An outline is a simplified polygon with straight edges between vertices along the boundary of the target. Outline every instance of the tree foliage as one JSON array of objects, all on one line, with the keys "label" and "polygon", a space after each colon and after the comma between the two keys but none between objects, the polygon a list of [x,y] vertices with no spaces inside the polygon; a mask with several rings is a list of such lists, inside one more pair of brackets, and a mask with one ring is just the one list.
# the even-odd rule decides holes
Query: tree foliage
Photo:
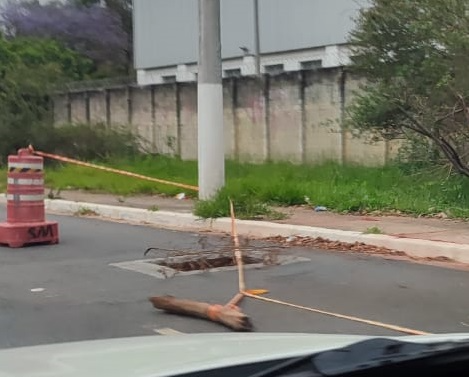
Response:
[{"label": "tree foliage", "polygon": [[352,69],[365,78],[366,82],[349,111],[351,125],[362,132],[371,132],[387,138],[412,137],[417,135],[430,141],[451,163],[459,173],[469,176],[468,162],[469,158],[469,77],[466,72],[469,66],[469,1],[463,0],[372,0],[370,7],[362,10],[357,20],[357,28],[351,33],[350,40],[352,46]]},{"label": "tree foliage", "polygon": [[48,92],[54,84],[67,79],[80,79],[86,76],[92,65],[90,60],[52,40],[29,38],[17,38],[10,40],[0,37],[0,155],[3,156],[14,151],[19,147],[26,145],[36,137],[44,134],[51,123],[49,108]]},{"label": "tree foliage", "polygon": [[76,4],[89,7],[92,6],[103,5],[119,17],[122,27],[126,37],[126,48],[124,49],[124,53],[127,60],[126,69],[129,75],[133,66],[133,13],[132,15],[133,7],[133,0],[73,0]]},{"label": "tree foliage", "polygon": [[101,75],[112,74],[121,74],[128,71],[129,57],[131,55],[128,30],[125,30],[122,17],[116,10],[96,4],[83,5],[73,2],[68,3],[54,2],[42,4],[36,1],[9,1],[2,11],[3,24],[7,37],[33,36],[39,38],[54,39],[94,61],[97,70],[101,71]]}]

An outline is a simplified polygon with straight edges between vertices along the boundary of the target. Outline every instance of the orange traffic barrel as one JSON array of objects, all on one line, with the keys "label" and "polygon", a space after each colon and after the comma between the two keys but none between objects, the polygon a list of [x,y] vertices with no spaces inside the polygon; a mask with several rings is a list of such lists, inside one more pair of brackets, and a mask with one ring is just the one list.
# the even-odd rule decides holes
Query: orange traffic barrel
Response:
[{"label": "orange traffic barrel", "polygon": [[13,223],[36,222],[43,222],[45,219],[44,194],[44,183],[43,158],[38,156],[33,155],[26,149],[20,149],[17,155],[8,156],[7,200],[7,222]]},{"label": "orange traffic barrel", "polygon": [[12,247],[20,247],[27,244],[38,243],[58,243],[58,223],[46,221],[45,216],[44,193],[44,165],[42,157],[33,155],[29,149],[20,149],[17,155],[8,156],[7,198],[7,222],[0,224],[0,244],[6,244]]}]

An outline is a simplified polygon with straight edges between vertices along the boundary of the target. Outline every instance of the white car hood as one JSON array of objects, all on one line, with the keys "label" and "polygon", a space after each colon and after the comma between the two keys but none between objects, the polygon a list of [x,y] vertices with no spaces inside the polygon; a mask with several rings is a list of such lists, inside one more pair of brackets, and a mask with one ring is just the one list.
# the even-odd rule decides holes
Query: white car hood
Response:
[{"label": "white car hood", "polygon": [[[304,355],[341,347],[373,337],[349,335],[296,334],[263,333],[225,333],[164,336],[154,336],[88,341],[0,350],[0,377],[17,377],[21,376],[36,377],[101,377],[105,376],[120,377],[149,377],[166,376],[242,364]],[[399,337],[399,339],[418,342],[453,341],[469,340],[469,334],[447,334],[443,335],[413,336]]]}]

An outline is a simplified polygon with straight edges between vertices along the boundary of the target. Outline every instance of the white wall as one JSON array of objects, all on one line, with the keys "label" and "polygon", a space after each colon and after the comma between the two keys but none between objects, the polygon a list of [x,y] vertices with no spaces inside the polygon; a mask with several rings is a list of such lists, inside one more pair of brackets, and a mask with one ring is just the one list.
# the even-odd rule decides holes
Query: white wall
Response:
[{"label": "white wall", "polygon": [[[266,72],[265,66],[280,64],[284,65],[284,71],[297,71],[303,68],[301,62],[316,61],[321,61],[323,68],[339,67],[349,64],[349,53],[347,45],[332,45],[315,48],[265,55],[261,56],[261,74]],[[145,85],[160,84],[165,82],[165,77],[176,76],[176,81],[180,82],[195,81],[198,68],[196,63],[160,68],[141,69],[137,70],[137,81],[139,85]],[[242,76],[255,75],[255,61],[253,56],[246,56],[232,59],[225,59],[222,63],[223,76],[227,77],[225,70],[240,69]]]}]

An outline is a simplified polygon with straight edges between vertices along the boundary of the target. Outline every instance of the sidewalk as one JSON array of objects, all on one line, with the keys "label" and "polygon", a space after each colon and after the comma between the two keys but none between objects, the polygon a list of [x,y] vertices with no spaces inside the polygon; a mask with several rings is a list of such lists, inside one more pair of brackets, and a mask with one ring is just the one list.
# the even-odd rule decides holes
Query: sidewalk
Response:
[{"label": "sidewalk", "polygon": [[[291,207],[278,209],[288,215],[286,219],[272,222],[280,224],[285,224],[351,231],[365,233],[371,228],[378,228],[382,234],[395,237],[452,243],[469,246],[469,223],[459,220],[428,218],[416,218],[404,216],[378,216],[344,215],[327,212],[315,212],[312,208],[302,207]],[[147,196],[121,197],[104,194],[94,194],[82,191],[65,191],[60,194],[61,199],[73,201],[145,209],[153,208],[163,211],[192,214],[193,203],[191,200],[170,198],[155,196]]]}]

